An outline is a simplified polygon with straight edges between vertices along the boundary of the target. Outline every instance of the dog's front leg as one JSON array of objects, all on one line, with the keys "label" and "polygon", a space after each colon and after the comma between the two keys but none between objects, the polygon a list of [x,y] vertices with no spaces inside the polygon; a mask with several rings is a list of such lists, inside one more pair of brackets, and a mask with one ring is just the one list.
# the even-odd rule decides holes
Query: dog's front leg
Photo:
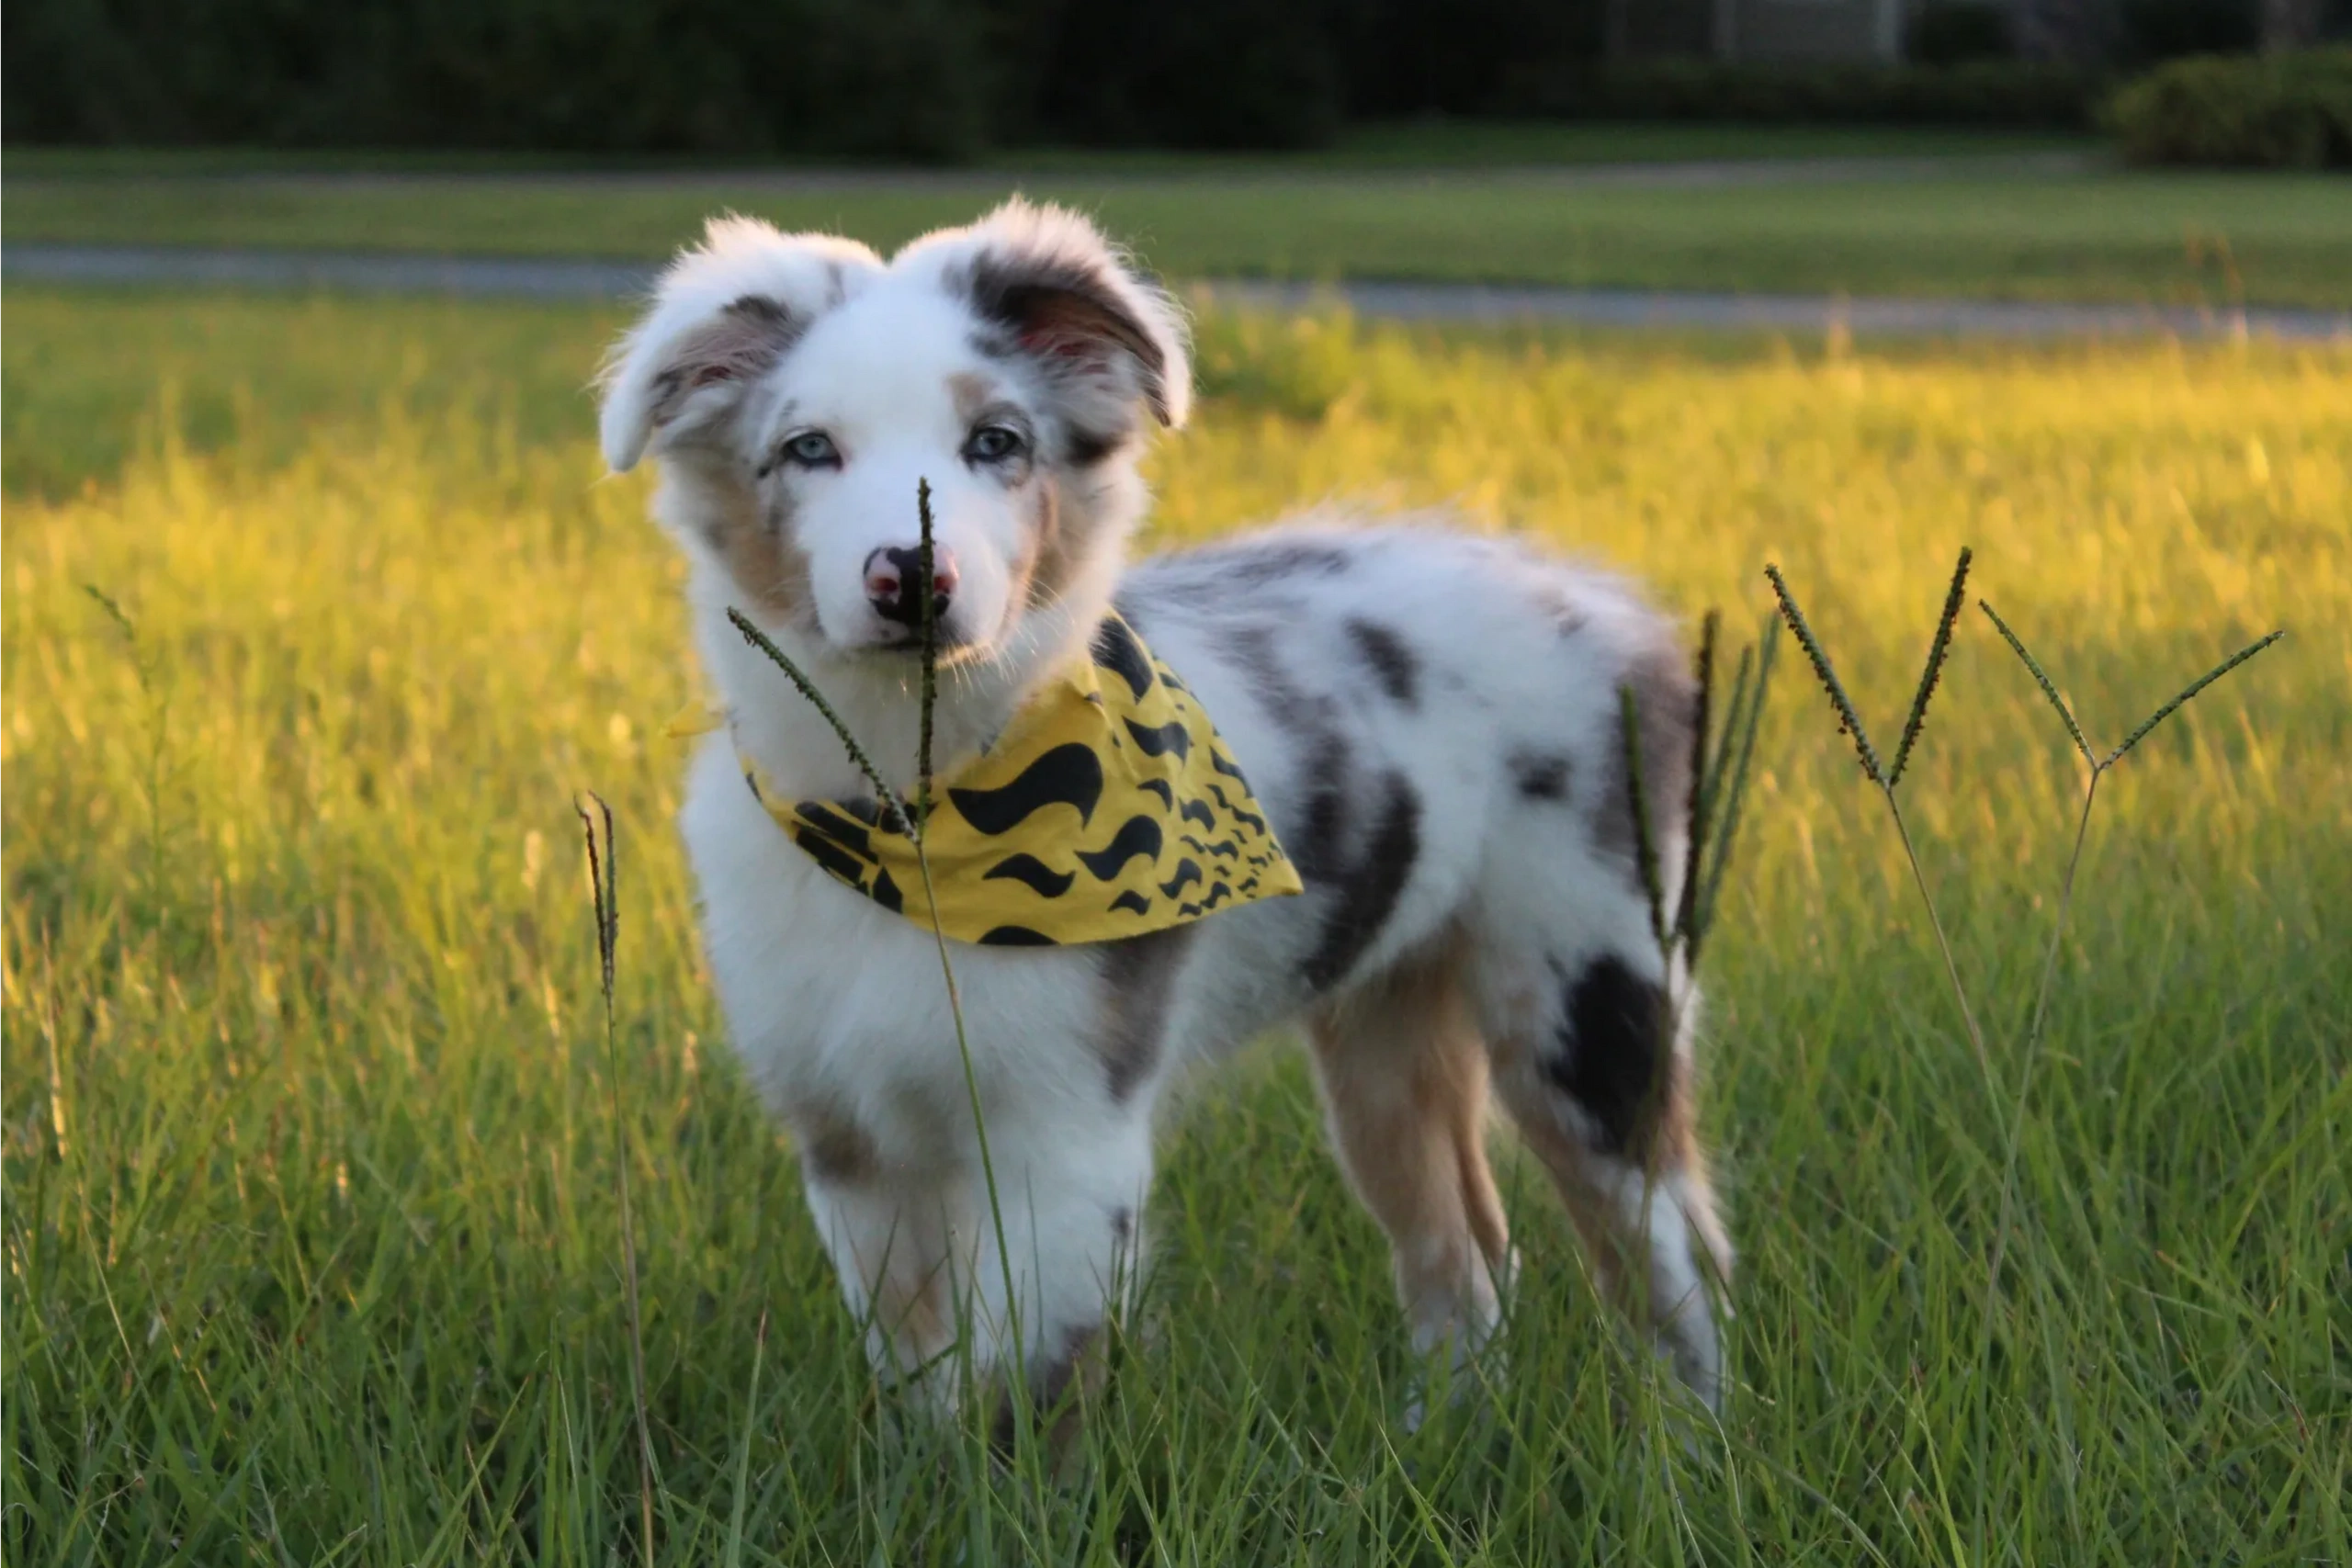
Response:
[{"label": "dog's front leg", "polygon": [[886,1382],[907,1389],[941,1412],[955,1408],[966,1378],[957,1355],[968,1355],[971,1386],[994,1394],[998,1440],[1009,1447],[1024,1399],[1041,1418],[1054,1414],[1099,1347],[1106,1314],[1133,1284],[1140,1248],[1142,1208],[1151,1168],[1150,1122],[1143,1107],[1133,1105],[1083,1119],[1012,1122],[989,1127],[990,1159],[919,1166],[891,1160],[840,1128],[800,1130],[808,1198],[851,1309],[865,1325],[868,1355]]},{"label": "dog's front leg", "polygon": [[987,1331],[984,1359],[1000,1396],[993,1418],[996,1443],[1010,1452],[1025,1403],[1036,1420],[1055,1423],[1048,1435],[1058,1447],[1075,1429],[1068,1396],[1102,1359],[1105,1319],[1130,1296],[1139,1273],[1143,1206],[1151,1176],[1150,1120],[1141,1106],[1131,1104],[1106,1114],[1097,1110],[1079,1125],[1040,1122],[991,1134],[1002,1245],[990,1222],[977,1258]]}]

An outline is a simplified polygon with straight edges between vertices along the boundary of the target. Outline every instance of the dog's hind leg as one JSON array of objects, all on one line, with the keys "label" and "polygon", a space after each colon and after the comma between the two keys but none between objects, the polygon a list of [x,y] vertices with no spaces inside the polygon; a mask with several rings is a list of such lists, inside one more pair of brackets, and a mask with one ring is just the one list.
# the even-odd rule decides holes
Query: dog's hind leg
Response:
[{"label": "dog's hind leg", "polygon": [[1516,1032],[1497,1043],[1496,1073],[1499,1098],[1560,1191],[1604,1292],[1651,1328],[1681,1380],[1713,1409],[1722,1406],[1721,1348],[1702,1259],[1726,1285],[1732,1257],[1695,1135],[1688,1034],[1696,995],[1687,995],[1676,1019],[1668,1017],[1668,993],[1656,952],[1636,940],[1623,954],[1607,951],[1543,965],[1538,1007],[1544,1027]]},{"label": "dog's hind leg", "polygon": [[1485,1048],[1465,1010],[1450,961],[1431,960],[1407,965],[1323,1008],[1311,1024],[1317,1076],[1335,1146],[1352,1187],[1391,1239],[1396,1283],[1418,1354],[1446,1357],[1443,1370],[1450,1377],[1483,1345],[1499,1319],[1498,1289],[1509,1281],[1510,1252],[1504,1215],[1483,1146],[1489,1083]]}]

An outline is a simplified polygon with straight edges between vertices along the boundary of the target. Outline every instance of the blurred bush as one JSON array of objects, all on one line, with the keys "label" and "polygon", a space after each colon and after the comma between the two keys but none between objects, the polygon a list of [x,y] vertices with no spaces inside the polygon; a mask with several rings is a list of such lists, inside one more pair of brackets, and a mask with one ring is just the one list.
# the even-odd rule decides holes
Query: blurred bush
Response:
[{"label": "blurred bush", "polygon": [[2119,90],[2108,107],[2108,119],[2128,159],[2137,163],[2309,168],[2352,167],[2352,47],[2284,54],[2188,57],[2168,63]]},{"label": "blurred bush", "polygon": [[1487,114],[2059,126],[2086,123],[2095,82],[2075,69],[1989,58],[2007,42],[1998,17],[1974,0],[1934,6],[1923,15],[1942,65],[1786,68],[1667,61],[1600,66],[1602,0],[1191,0],[1176,6],[1107,6],[1095,0],[11,0],[0,12],[0,132],[19,143],[407,147],[757,157],[794,154],[957,160],[995,145],[1046,142],[1226,148],[1300,147],[1329,141],[1348,118]]},{"label": "blurred bush", "polygon": [[2017,53],[2008,9],[1984,0],[1969,0],[1965,3],[1928,4],[1915,16],[1908,39],[1908,51],[1912,60],[1926,65],[1947,66],[1982,61],[2007,59]]}]

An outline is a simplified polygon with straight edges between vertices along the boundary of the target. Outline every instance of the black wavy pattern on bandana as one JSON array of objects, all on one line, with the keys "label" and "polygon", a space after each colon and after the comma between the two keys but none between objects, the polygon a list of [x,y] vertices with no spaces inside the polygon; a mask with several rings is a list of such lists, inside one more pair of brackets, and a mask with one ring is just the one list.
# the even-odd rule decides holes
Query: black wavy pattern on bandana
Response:
[{"label": "black wavy pattern on bandana", "polygon": [[1031,928],[1009,924],[993,928],[978,939],[979,945],[1008,946],[1039,946],[1058,945],[1054,939]]},{"label": "black wavy pattern on bandana", "polygon": [[1205,831],[1216,832],[1218,827],[1215,815],[1205,804],[1196,799],[1187,799],[1179,812],[1180,819],[1198,823]]},{"label": "black wavy pattern on bandana", "polygon": [[804,826],[795,829],[794,841],[824,870],[838,879],[862,890],[865,865],[820,832]]},{"label": "black wavy pattern on bandana", "polygon": [[1139,701],[1148,694],[1154,678],[1152,667],[1131,630],[1118,619],[1105,619],[1099,626],[1091,650],[1095,663],[1123,677]]},{"label": "black wavy pattern on bandana", "polygon": [[797,807],[806,823],[860,858],[869,859],[874,856],[867,828],[823,803],[804,800]]},{"label": "black wavy pattern on bandana", "polygon": [[1082,823],[1089,822],[1104,789],[1104,779],[1101,761],[1089,747],[1074,741],[1053,748],[1031,762],[1014,780],[994,790],[951,788],[947,793],[956,808],[976,830],[994,837],[1008,832],[1039,809],[1059,802],[1077,807]]},{"label": "black wavy pattern on bandana", "polygon": [[1018,881],[1045,897],[1057,898],[1066,894],[1076,880],[1076,873],[1057,873],[1031,854],[1014,853],[983,874],[982,880],[1006,879]]},{"label": "black wavy pattern on bandana", "polygon": [[1130,890],[1122,894],[1110,904],[1109,908],[1128,910],[1139,916],[1148,914],[1151,899],[1136,891]]},{"label": "black wavy pattern on bandana", "polygon": [[1173,897],[1186,886],[1204,881],[1204,874],[1198,863],[1188,857],[1180,861],[1170,880],[1159,885],[1159,891],[1163,896]]},{"label": "black wavy pattern on bandana", "polygon": [[1076,857],[1098,881],[1113,882],[1128,862],[1138,855],[1156,860],[1164,842],[1160,826],[1148,817],[1134,816],[1124,823],[1109,844],[1099,852],[1079,852]]},{"label": "black wavy pattern on bandana", "polygon": [[1192,738],[1182,722],[1173,721],[1157,728],[1146,728],[1129,717],[1123,721],[1127,730],[1146,754],[1156,758],[1171,752],[1181,761],[1188,759]]},{"label": "black wavy pattern on bandana", "polygon": [[1173,790],[1169,782],[1162,779],[1146,779],[1138,781],[1137,788],[1158,795],[1165,808],[1172,810],[1175,806]]},{"label": "black wavy pattern on bandana", "polygon": [[1237,822],[1253,829],[1262,837],[1270,834],[1263,818],[1242,809],[1228,800],[1223,789],[1212,783],[1205,785],[1209,792],[1216,800],[1219,806],[1228,812]]}]

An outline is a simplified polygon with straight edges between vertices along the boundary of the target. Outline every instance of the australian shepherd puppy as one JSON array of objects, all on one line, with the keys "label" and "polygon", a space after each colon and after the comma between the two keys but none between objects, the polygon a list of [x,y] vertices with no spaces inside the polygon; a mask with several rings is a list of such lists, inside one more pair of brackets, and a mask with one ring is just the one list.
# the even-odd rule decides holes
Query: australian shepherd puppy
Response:
[{"label": "australian shepherd puppy", "polygon": [[[1050,1402],[1084,1358],[1143,1242],[1157,1105],[1183,1069],[1295,1021],[1304,1024],[1333,1141],[1355,1191],[1387,1233],[1413,1342],[1442,1372],[1479,1350],[1516,1270],[1482,1135],[1491,1094],[1560,1189],[1601,1280],[1649,1324],[1677,1372],[1703,1401],[1721,1403],[1720,1349],[1700,1257],[1723,1278],[1731,1259],[1693,1134],[1689,980],[1662,961],[1639,871],[1617,693],[1635,693],[1668,907],[1682,873],[1693,691],[1668,625],[1618,583],[1514,544],[1421,522],[1308,521],[1134,564],[1126,549],[1148,502],[1136,464],[1155,429],[1184,423],[1191,391],[1182,315],[1079,215],[1014,201],[969,227],[930,234],[886,261],[860,243],[725,218],[672,265],[607,367],[600,436],[612,468],[661,460],[656,512],[686,552],[699,653],[733,719],[694,760],[681,822],[703,901],[706,943],[736,1051],[797,1142],[812,1213],[878,1368],[900,1375],[958,1349]],[[950,944],[1004,1230],[1000,1246],[933,934],[832,880],[767,814],[744,769],[800,798],[854,801],[873,793],[828,724],[728,622],[735,606],[811,674],[871,756],[910,773],[918,742],[917,481],[935,498],[940,768],[978,751],[1119,612],[1212,717],[1305,884],[1305,895],[1259,900],[1143,937],[1042,948]]]}]

